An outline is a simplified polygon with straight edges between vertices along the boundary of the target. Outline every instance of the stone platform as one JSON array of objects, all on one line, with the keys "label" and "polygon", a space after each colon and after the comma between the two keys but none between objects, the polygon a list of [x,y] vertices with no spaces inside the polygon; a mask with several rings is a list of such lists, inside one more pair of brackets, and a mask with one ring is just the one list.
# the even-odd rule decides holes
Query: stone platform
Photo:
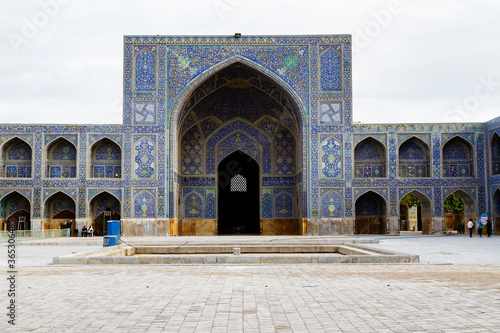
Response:
[{"label": "stone platform", "polygon": [[377,241],[365,238],[313,237],[267,237],[230,236],[226,237],[201,237],[142,239],[137,239],[126,241],[120,245],[52,258],[54,264],[84,264],[88,265],[107,264],[290,264],[349,263],[412,263],[419,262],[418,255],[401,254],[396,252],[372,248],[363,244],[377,243]]}]

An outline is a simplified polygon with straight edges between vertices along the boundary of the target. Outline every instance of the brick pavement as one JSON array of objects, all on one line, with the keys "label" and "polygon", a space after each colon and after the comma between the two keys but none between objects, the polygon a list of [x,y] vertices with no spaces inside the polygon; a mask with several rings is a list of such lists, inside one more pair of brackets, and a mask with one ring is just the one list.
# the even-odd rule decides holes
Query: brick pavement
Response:
[{"label": "brick pavement", "polygon": [[[1,331],[24,332],[258,332],[485,332],[500,331],[500,266],[402,265],[344,265],[206,266],[120,266],[57,267],[20,267],[18,281],[18,324],[15,329],[7,328],[5,316],[0,325]],[[6,302],[3,298],[1,307],[5,309]],[[4,280],[2,290],[6,287]]]}]

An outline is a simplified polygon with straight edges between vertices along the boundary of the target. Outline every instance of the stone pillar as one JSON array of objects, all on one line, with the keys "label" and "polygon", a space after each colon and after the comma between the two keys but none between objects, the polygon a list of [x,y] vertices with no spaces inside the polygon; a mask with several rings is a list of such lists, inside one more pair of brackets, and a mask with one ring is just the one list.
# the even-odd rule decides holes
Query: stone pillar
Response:
[{"label": "stone pillar", "polygon": [[87,218],[77,218],[73,224],[72,227],[72,229],[78,229],[78,233],[77,236],[81,236],[82,235],[81,232],[84,225],[87,226],[87,230],[89,228],[90,224]]},{"label": "stone pillar", "polygon": [[396,217],[391,217],[389,218],[387,223],[388,223],[387,233],[392,235],[399,234],[400,232],[399,223],[399,219],[396,215]]},{"label": "stone pillar", "polygon": [[346,227],[346,231],[347,231],[346,235],[352,235],[354,234],[355,218],[344,218],[344,224]]},{"label": "stone pillar", "polygon": [[443,227],[445,222],[443,217],[433,217],[432,220],[431,233],[429,234],[438,235],[442,235],[443,233]]},{"label": "stone pillar", "polygon": [[41,218],[36,218],[38,219],[31,219],[31,230],[42,230],[43,228],[43,222]]}]

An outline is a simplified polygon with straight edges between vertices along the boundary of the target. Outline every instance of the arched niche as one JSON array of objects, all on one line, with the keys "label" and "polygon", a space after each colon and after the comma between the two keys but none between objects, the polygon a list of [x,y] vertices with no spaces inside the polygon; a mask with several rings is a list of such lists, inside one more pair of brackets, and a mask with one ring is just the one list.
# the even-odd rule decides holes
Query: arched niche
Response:
[{"label": "arched niche", "polygon": [[499,175],[500,173],[500,136],[496,133],[495,133],[492,138],[491,143],[491,171],[492,175]]},{"label": "arched niche", "polygon": [[119,145],[107,138],[103,138],[92,145],[91,150],[91,155],[90,174],[92,178],[121,178],[121,167],[122,153]]},{"label": "arched niche", "polygon": [[401,144],[399,148],[399,177],[408,178],[421,178],[430,177],[430,150],[427,144],[423,141],[415,137],[412,137]]},{"label": "arched niche", "polygon": [[384,145],[379,141],[373,138],[369,137],[361,141],[355,146],[354,153],[354,178],[382,178],[386,177],[386,154]]},{"label": "arched niche", "polygon": [[75,145],[64,138],[59,138],[50,143],[47,147],[46,160],[46,172],[45,176],[48,178],[76,178],[77,172],[77,151]]},{"label": "arched niche", "polygon": [[473,148],[469,142],[460,137],[456,136],[445,143],[442,150],[443,156],[443,172],[442,170],[443,177],[457,178],[458,177],[473,177],[474,173]]},{"label": "arched niche", "polygon": [[8,178],[32,178],[32,149],[28,143],[18,138],[13,138],[2,145],[1,161],[0,168],[0,176]]}]

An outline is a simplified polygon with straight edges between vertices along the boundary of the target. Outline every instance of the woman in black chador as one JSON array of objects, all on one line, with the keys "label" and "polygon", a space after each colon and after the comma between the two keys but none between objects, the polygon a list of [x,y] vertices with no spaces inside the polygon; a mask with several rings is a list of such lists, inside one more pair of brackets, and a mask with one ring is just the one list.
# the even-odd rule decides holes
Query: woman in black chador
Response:
[{"label": "woman in black chador", "polygon": [[492,231],[492,225],[490,221],[491,220],[487,220],[486,226],[487,236],[487,237],[491,237]]}]

